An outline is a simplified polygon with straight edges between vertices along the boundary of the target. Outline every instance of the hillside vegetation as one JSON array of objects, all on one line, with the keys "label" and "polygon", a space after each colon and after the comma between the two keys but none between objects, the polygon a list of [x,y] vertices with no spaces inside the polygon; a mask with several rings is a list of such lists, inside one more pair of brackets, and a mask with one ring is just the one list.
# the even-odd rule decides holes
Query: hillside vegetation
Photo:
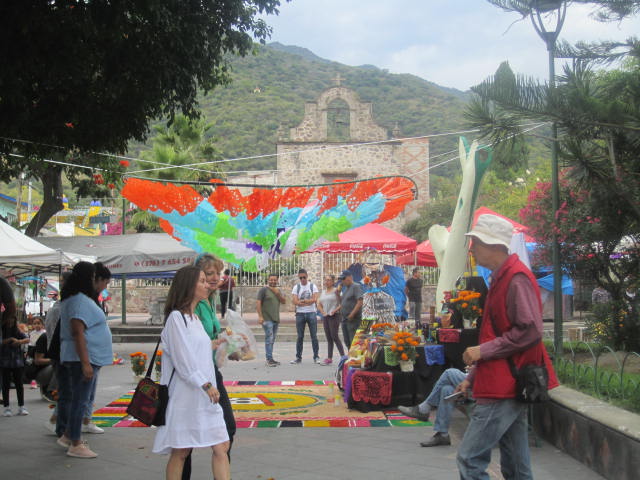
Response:
[{"label": "hillside vegetation", "polygon": [[[200,98],[202,113],[213,126],[209,132],[215,137],[217,147],[226,159],[275,153],[278,126],[294,127],[303,119],[305,102],[314,101],[323,90],[333,86],[336,73],[342,77],[342,85],[357,91],[362,101],[373,102],[374,118],[378,124],[391,130],[397,125],[402,136],[410,137],[457,131],[463,128],[462,115],[466,94],[453,89],[444,88],[415,76],[406,74],[393,74],[372,66],[352,67],[322,59],[305,49],[273,43],[266,46],[256,45],[255,54],[232,60],[232,82]],[[275,157],[263,159],[228,163],[225,167],[228,171],[248,169],[275,168]],[[452,150],[457,151],[457,136],[433,138],[431,156]],[[148,147],[140,145],[132,145],[132,153]],[[452,161],[453,170],[457,170],[457,165]]]}]

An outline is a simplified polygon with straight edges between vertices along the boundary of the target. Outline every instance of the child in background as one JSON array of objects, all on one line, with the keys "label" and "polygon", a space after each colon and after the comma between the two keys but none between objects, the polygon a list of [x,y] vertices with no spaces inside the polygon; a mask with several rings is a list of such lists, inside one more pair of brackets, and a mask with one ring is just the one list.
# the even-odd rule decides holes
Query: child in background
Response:
[{"label": "child in background", "polygon": [[[35,355],[35,348],[37,341],[42,334],[46,332],[44,325],[43,319],[40,317],[34,317],[32,325],[32,329],[29,334],[29,340],[27,354],[27,362],[33,362]],[[30,389],[37,389],[38,387],[37,383],[34,378],[30,383]]]},{"label": "child in background", "polygon": [[33,321],[31,333],[30,331],[29,336],[29,347],[35,347],[36,343],[38,339],[45,331],[43,319],[40,317],[36,317]]}]

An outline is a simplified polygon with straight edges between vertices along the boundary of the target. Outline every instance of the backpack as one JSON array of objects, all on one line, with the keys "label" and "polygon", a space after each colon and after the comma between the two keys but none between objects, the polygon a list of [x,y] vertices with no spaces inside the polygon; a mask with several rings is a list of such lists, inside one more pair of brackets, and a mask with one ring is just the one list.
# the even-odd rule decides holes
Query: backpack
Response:
[{"label": "backpack", "polygon": [[47,357],[51,359],[53,362],[60,363],[60,325],[61,321],[59,320],[56,326],[53,334],[52,339],[47,352]]},{"label": "backpack", "polygon": [[[296,294],[299,298],[300,287],[301,289],[301,285],[299,282],[296,286]],[[309,282],[309,286],[311,294],[312,296],[313,294],[314,284],[311,282]]]}]

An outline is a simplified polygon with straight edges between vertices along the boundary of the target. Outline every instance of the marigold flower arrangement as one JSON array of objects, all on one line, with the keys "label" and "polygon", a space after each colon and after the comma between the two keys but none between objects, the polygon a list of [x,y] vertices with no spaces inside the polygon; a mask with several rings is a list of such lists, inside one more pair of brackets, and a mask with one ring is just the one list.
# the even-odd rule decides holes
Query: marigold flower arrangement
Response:
[{"label": "marigold flower arrangement", "polygon": [[383,323],[375,323],[371,325],[371,328],[372,334],[376,335],[380,334],[384,334],[385,331],[390,330],[395,330],[396,326],[390,323],[386,322],[381,322]]},{"label": "marigold flower arrangement", "polygon": [[378,271],[376,272],[372,272],[371,275],[365,275],[362,281],[365,286],[370,289],[372,288],[379,287],[377,288],[384,287],[389,282],[390,278],[389,274],[384,272]]},{"label": "marigold flower arrangement", "polygon": [[481,294],[477,292],[468,290],[460,290],[455,298],[450,298],[449,303],[465,318],[476,318],[482,314],[482,310],[479,305]]},{"label": "marigold flower arrangement", "polygon": [[145,371],[146,367],[147,358],[147,354],[142,352],[135,352],[130,354],[132,371],[133,371],[135,375],[143,375]]},{"label": "marigold flower arrangement", "polygon": [[404,331],[405,332],[397,332],[391,337],[392,342],[390,349],[396,356],[399,361],[414,361],[417,354],[415,347],[420,344],[420,339],[412,334],[412,333]]},{"label": "marigold flower arrangement", "polygon": [[162,351],[158,350],[156,354],[155,363],[155,367],[154,365],[156,376],[156,378],[159,380],[161,374],[162,362]]}]

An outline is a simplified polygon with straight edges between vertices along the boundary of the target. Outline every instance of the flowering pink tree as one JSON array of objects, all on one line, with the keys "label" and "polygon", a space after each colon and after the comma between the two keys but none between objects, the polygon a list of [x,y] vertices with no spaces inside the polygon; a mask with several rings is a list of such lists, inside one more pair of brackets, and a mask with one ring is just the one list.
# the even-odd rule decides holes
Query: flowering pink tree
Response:
[{"label": "flowering pink tree", "polygon": [[563,268],[569,275],[591,279],[611,294],[610,306],[594,310],[594,324],[608,332],[606,336],[599,337],[617,348],[636,349],[640,346],[640,326],[638,320],[638,300],[630,300],[626,292],[638,291],[640,232],[635,216],[623,202],[616,202],[616,196],[605,190],[594,187],[590,190],[580,188],[570,175],[571,171],[566,171],[560,181],[560,206],[554,216],[551,204],[551,182],[539,182],[530,192],[526,207],[519,212],[522,222],[530,227],[530,233],[540,245],[531,261],[536,266],[551,265],[551,250],[554,233],[558,235],[560,246],[560,257]]}]

